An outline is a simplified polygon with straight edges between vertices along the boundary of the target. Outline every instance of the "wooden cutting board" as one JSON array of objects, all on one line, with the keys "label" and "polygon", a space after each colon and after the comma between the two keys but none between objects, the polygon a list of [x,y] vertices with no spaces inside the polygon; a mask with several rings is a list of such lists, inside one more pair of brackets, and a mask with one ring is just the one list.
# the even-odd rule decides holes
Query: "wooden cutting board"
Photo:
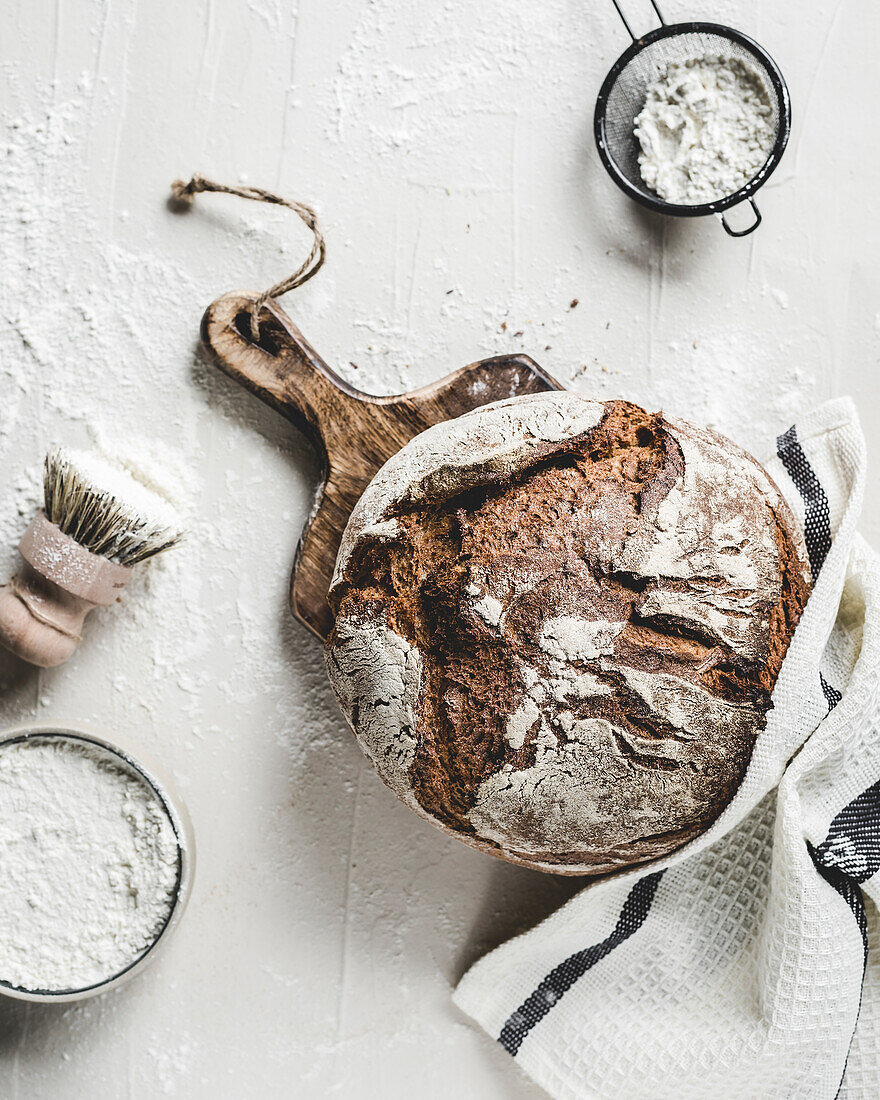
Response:
[{"label": "wooden cutting board", "polygon": [[293,615],[319,637],[325,639],[333,623],[327,595],[343,530],[359,497],[380,466],[418,433],[438,422],[458,416],[481,405],[513,396],[563,388],[525,355],[500,355],[472,363],[436,382],[412,392],[393,396],[374,396],[356,390],[329,368],[286,314],[270,299],[259,313],[259,344],[251,336],[251,308],[257,296],[235,291],[216,300],[205,312],[201,331],[203,344],[219,367],[300,428],[309,437],[321,457],[322,474],[313,509],[301,537],[291,575],[290,602]]}]

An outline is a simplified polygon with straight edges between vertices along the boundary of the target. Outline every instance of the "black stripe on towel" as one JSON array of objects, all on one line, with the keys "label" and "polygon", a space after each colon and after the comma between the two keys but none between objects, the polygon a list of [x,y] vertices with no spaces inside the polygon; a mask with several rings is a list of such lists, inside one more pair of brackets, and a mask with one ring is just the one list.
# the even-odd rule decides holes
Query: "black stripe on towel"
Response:
[{"label": "black stripe on towel", "polygon": [[[805,540],[814,585],[826,559],[832,543],[829,502],[824,489],[814,471],[798,439],[796,426],[792,425],[788,430],[777,438],[777,454],[803,499],[805,507]],[[842,696],[838,690],[828,683],[820,670],[820,684],[828,705],[829,714],[841,700]]]},{"label": "black stripe on towel", "polygon": [[862,983],[855,1024],[848,1047],[835,1100],[841,1096],[847,1071],[849,1057],[862,1007],[864,980],[868,957],[868,933],[867,916],[862,893],[857,883],[839,868],[822,864],[817,852],[807,841],[807,846],[818,872],[841,896],[853,912],[861,935],[863,947],[863,956]]},{"label": "black stripe on towel", "polygon": [[804,501],[805,509],[805,539],[814,585],[831,547],[830,510],[827,495],[811,466],[797,438],[797,426],[793,425],[777,439],[777,454]]},{"label": "black stripe on towel", "polygon": [[633,887],[624,903],[614,929],[606,939],[597,944],[571,955],[551,971],[541,982],[533,993],[512,1013],[501,1030],[498,1040],[511,1056],[516,1056],[523,1041],[532,1029],[553,1007],[584,973],[636,932],[644,922],[650,910],[658,884],[664,872],[660,870],[639,880]]},{"label": "black stripe on towel", "polygon": [[[815,849],[808,841],[807,846],[817,871],[844,899],[854,914],[862,939],[864,953],[862,983],[867,962],[868,943],[865,904],[859,885],[880,867],[880,784],[875,784],[843,809],[832,821],[827,838]],[[805,509],[805,539],[814,585],[825,562],[832,543],[829,502],[824,490],[797,438],[797,431],[794,425],[777,438],[777,454],[804,501]],[[842,693],[829,684],[820,670],[820,684],[830,712],[841,702]],[[846,1074],[847,1054],[837,1095],[841,1093]],[[861,1011],[861,999],[856,1021]]]},{"label": "black stripe on towel", "polygon": [[[868,954],[868,939],[867,918],[862,892],[858,886],[880,870],[880,780],[845,806],[832,821],[825,839],[816,849],[808,843],[808,849],[818,872],[845,900],[854,914],[861,935],[863,947],[863,982]],[[846,1073],[847,1055],[838,1095],[842,1089]],[[856,1018],[858,1020],[861,1008],[861,999]]]},{"label": "black stripe on towel", "polygon": [[839,704],[842,698],[842,693],[837,689],[828,683],[820,670],[820,682],[822,690],[828,703],[828,709],[829,713]]},{"label": "black stripe on towel", "polygon": [[814,863],[818,872],[840,895],[846,902],[854,914],[863,942],[865,964],[867,963],[868,943],[868,936],[867,917],[862,893],[857,882],[838,867],[823,863],[817,852],[808,841],[807,846]]},{"label": "black stripe on towel", "polygon": [[865,882],[880,870],[880,782],[879,780],[842,809],[832,821],[826,839],[812,852],[814,860],[827,868],[835,868],[857,883]]}]

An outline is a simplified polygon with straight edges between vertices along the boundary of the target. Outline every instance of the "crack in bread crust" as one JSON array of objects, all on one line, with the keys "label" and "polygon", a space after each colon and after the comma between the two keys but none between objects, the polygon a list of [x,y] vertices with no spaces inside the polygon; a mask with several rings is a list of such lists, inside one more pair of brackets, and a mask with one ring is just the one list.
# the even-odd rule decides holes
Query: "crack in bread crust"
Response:
[{"label": "crack in bread crust", "polygon": [[[767,474],[748,456],[720,437],[616,400],[601,406],[569,394],[523,399],[540,408],[589,406],[586,430],[574,414],[570,436],[554,420],[551,440],[519,424],[528,448],[524,460],[498,462],[490,441],[513,402],[490,406],[460,419],[471,432],[486,424],[484,449],[467,468],[457,453],[434,469],[425,461],[415,488],[387,494],[382,508],[359,505],[330,595],[337,623],[327,643],[332,680],[353,728],[386,782],[414,809],[469,842],[520,862],[572,872],[601,873],[664,855],[707,828],[736,793],[770,704],[770,693],[808,592],[808,575],[797,549],[791,515]],[[364,687],[366,650],[359,629],[381,646],[394,637],[394,684],[405,683],[399,668],[418,668],[392,702]],[[399,485],[411,444],[376,477]],[[406,753],[391,733],[376,734],[377,722],[403,728]],[[390,712],[364,712],[364,695]]]}]

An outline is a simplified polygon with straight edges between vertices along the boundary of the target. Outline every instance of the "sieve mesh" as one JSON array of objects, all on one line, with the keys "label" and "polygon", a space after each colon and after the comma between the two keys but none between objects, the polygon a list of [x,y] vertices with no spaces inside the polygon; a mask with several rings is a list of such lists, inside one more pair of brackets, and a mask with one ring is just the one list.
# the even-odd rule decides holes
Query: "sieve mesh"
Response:
[{"label": "sieve mesh", "polygon": [[[596,115],[596,137],[602,159],[615,180],[634,198],[661,212],[694,215],[723,210],[741,201],[757,189],[775,166],[785,146],[790,126],[790,112],[785,84],[773,61],[756,43],[732,29],[712,24],[681,24],[662,27],[634,43],[622,56],[608,75],[597,100]],[[734,194],[709,203],[685,207],[667,203],[645,184],[641,176],[638,161],[641,146],[634,133],[634,120],[644,106],[648,87],[661,74],[668,63],[683,62],[695,57],[719,54],[749,63],[755,67],[766,86],[772,107],[771,123],[776,134],[774,145],[763,167],[749,183]]]}]

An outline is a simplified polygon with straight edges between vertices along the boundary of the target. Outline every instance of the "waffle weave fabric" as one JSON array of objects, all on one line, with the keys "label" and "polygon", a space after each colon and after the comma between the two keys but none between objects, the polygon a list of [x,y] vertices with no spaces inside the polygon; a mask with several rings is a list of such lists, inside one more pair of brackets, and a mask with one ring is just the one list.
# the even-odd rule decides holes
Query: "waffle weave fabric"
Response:
[{"label": "waffle weave fabric", "polygon": [[759,736],[746,777],[727,809],[706,833],[661,862],[590,885],[540,926],[487,955],[464,976],[454,995],[456,1003],[512,1055],[526,1073],[558,1100],[821,1100],[880,1098],[880,689],[880,558],[857,532],[865,477],[864,441],[852,401],[840,398],[820,407],[777,438],[776,457],[765,464],[803,525],[814,581],[813,591],[782,666],[766,727]]}]

